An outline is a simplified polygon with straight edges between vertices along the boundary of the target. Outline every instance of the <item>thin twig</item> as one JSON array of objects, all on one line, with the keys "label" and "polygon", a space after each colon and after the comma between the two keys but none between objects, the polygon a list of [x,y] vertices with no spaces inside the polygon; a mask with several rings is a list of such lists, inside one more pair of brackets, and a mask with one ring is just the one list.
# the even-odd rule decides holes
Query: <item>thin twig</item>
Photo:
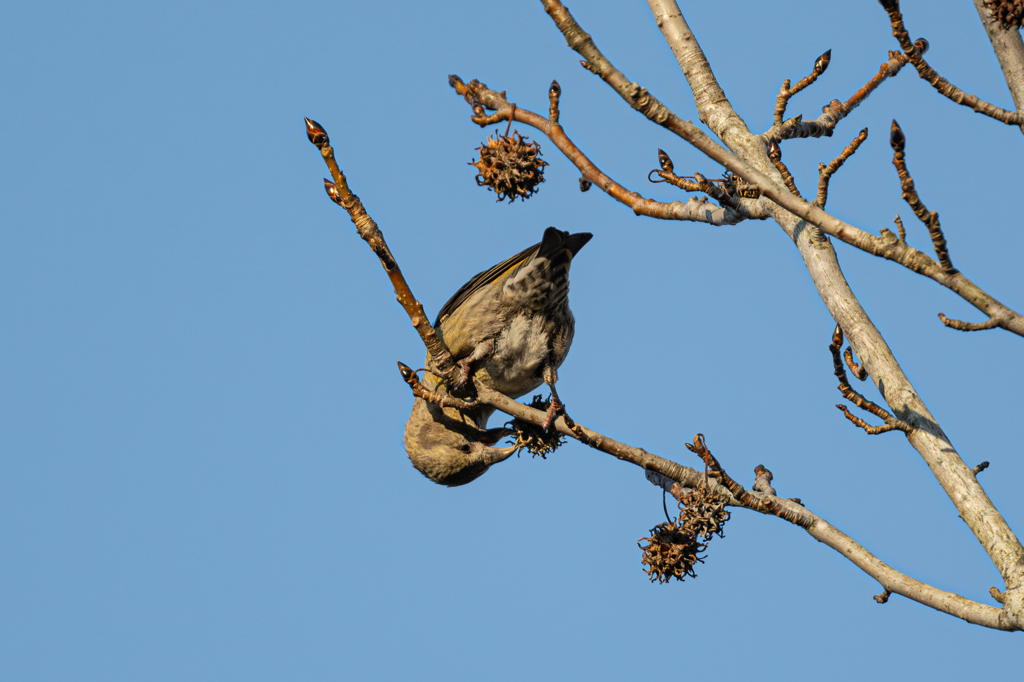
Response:
[{"label": "thin twig", "polygon": [[945,326],[962,331],[975,331],[992,329],[999,326],[998,321],[993,318],[981,323],[971,323],[955,319],[949,318],[940,312],[938,316]]},{"label": "thin twig", "polygon": [[559,108],[559,99],[561,94],[561,90],[560,86],[556,80],[553,80],[549,88],[549,121],[553,124],[558,124],[560,115]]},{"label": "thin twig", "polygon": [[324,180],[325,189],[332,200],[347,211],[359,235],[377,255],[391,282],[399,303],[406,312],[434,362],[436,371],[448,386],[456,386],[461,374],[450,353],[436,333],[420,302],[416,299],[387,244],[380,229],[365,210],[359,198],[350,190],[346,177],[338,165],[326,130],[319,124],[309,118],[305,118],[307,137],[319,149],[334,181]]},{"label": "thin twig", "polygon": [[836,218],[815,205],[802,200],[749,163],[718,144],[690,122],[683,120],[638,83],[631,81],[607,59],[559,0],[542,0],[544,7],[562,33],[571,49],[583,56],[588,69],[600,77],[632,107],[653,122],[664,127],[685,140],[712,159],[740,177],[787,211],[819,227],[823,232],[868,253],[896,262],[917,273],[925,276],[956,293],[988,316],[997,319],[999,327],[1024,337],[1024,317],[1001,303],[961,273],[951,276],[944,272],[939,264],[925,254],[897,240],[876,236]]},{"label": "thin twig", "polygon": [[936,211],[929,211],[921,201],[915,188],[914,182],[908,171],[905,160],[905,136],[895,119],[892,120],[890,135],[890,143],[894,151],[893,163],[897,170],[901,185],[902,197],[908,204],[916,215],[926,226],[932,239],[935,252],[939,262],[944,272],[949,275],[954,275],[958,272],[953,266],[951,262],[946,241],[939,222],[939,217]]},{"label": "thin twig", "polygon": [[[717,207],[693,198],[685,203],[679,201],[666,203],[645,198],[638,193],[627,189],[600,170],[568,137],[561,125],[522,107],[513,108],[502,93],[493,90],[476,80],[465,83],[455,74],[449,77],[449,84],[474,107],[474,114],[470,119],[482,127],[513,118],[517,121],[536,128],[546,136],[580,172],[586,180],[601,189],[611,197],[631,208],[635,214],[668,220],[678,220],[702,222],[714,225],[733,225],[750,218],[761,219],[765,216],[757,213],[758,205]],[[482,113],[484,109],[496,112],[488,115]],[[481,109],[481,113],[476,113],[477,106]]]},{"label": "thin twig", "polygon": [[776,139],[780,140],[810,137],[831,137],[837,124],[867,99],[868,96],[886,80],[897,75],[908,59],[899,51],[890,51],[888,60],[881,65],[877,73],[873,76],[845,102],[834,99],[822,108],[822,114],[816,120],[804,121],[801,114],[782,123],[776,123],[761,136],[767,139]]},{"label": "thin twig", "polygon": [[435,404],[443,408],[449,407],[461,410],[470,410],[479,406],[474,402],[469,402],[438,391],[427,389],[419,380],[416,373],[410,367],[399,361],[398,366],[403,379],[410,387],[414,396]]},{"label": "thin twig", "polygon": [[852,349],[849,345],[842,354],[847,365],[856,378],[861,381],[865,381],[868,377],[868,374],[865,368],[858,364],[854,359]]},{"label": "thin twig", "polygon": [[868,129],[864,127],[858,134],[842,152],[828,164],[819,164],[819,178],[817,198],[815,203],[823,209],[827,201],[828,187],[832,176],[857,150],[862,143],[867,139],[868,133]]},{"label": "thin twig", "polygon": [[780,173],[785,184],[792,194],[802,198],[789,171],[787,166],[781,161],[781,148],[776,140],[772,139],[768,143],[767,154],[769,159]]},{"label": "thin twig", "polygon": [[853,389],[849,383],[840,353],[843,341],[843,333],[841,328],[837,323],[829,349],[833,358],[835,376],[839,381],[839,389],[844,398],[862,409],[883,419],[884,425],[872,426],[851,413],[845,405],[837,404],[836,407],[841,410],[848,419],[857,426],[864,429],[870,436],[895,430],[899,430],[908,434],[912,433],[913,428]]},{"label": "thin twig", "polygon": [[831,48],[816,59],[811,74],[802,79],[794,86],[790,88],[790,80],[786,78],[777,97],[774,113],[774,125],[779,126],[783,125],[783,120],[789,99],[816,81],[819,76],[823,74],[829,64],[831,56]]},{"label": "thin twig", "polygon": [[899,8],[899,0],[880,0],[881,4],[888,14],[892,28],[893,35],[897,40],[911,64],[916,68],[921,78],[926,80],[941,94],[955,103],[968,107],[979,113],[1009,125],[1019,126],[1024,124],[1024,115],[1018,112],[1004,110],[960,89],[939,75],[922,56],[928,50],[928,42],[921,39],[912,43],[904,25],[902,15]]},{"label": "thin twig", "polygon": [[895,215],[894,221],[898,227],[899,241],[905,243],[906,241],[906,233],[904,225],[899,215]]}]

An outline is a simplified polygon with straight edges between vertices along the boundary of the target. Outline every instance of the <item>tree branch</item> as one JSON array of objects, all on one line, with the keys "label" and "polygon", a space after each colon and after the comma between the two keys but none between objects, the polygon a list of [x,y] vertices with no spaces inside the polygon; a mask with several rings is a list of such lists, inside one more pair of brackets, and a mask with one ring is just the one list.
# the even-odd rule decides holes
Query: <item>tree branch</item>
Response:
[{"label": "tree branch", "polygon": [[[1009,28],[1003,28],[997,18],[985,6],[985,0],[974,0],[975,6],[996,55],[1013,100],[1018,112],[1024,110],[1024,43],[1019,29]],[[1024,125],[1021,126],[1022,132],[1024,132]]]},{"label": "tree branch", "polygon": [[380,229],[368,214],[359,199],[349,188],[346,177],[337,164],[326,130],[315,121],[305,117],[307,137],[320,151],[334,181],[324,180],[325,189],[330,199],[347,211],[359,235],[370,247],[378,257],[392,283],[398,302],[404,309],[435,363],[435,368],[448,386],[457,386],[460,373],[450,353],[430,323],[421,304],[414,296],[387,244]]},{"label": "tree branch", "polygon": [[[857,300],[844,277],[830,242],[813,238],[802,218],[831,234],[875,238],[839,221],[813,205],[799,199],[770,177],[762,140],[751,135],[725,98],[675,3],[671,0],[649,0],[658,23],[691,85],[701,119],[709,122],[712,129],[743,160],[719,147],[691,124],[682,121],[637,84],[631,84],[616,70],[558,0],[541,0],[570,45],[586,58],[591,69],[609,83],[631,106],[676,133],[760,189],[779,205],[772,216],[796,243],[821,298],[838,324],[847,332],[853,346],[882,395],[900,419],[913,427],[907,438],[924,459],[1007,583],[1007,616],[1019,626],[1024,624],[1024,549],[917,394],[882,337]],[[949,281],[951,286],[965,286],[960,274],[950,277],[934,261],[920,253],[936,270],[932,279]],[[1024,318],[1010,311],[1015,319],[999,324],[1024,335]],[[998,305],[1001,313],[1009,310],[992,300],[985,306]],[[764,171],[754,168],[752,164],[762,165]],[[892,248],[907,248],[897,242]]]},{"label": "tree branch", "polygon": [[888,13],[893,33],[911,64],[916,68],[921,78],[927,81],[941,94],[955,103],[968,107],[979,113],[1009,125],[1020,126],[1024,123],[1024,115],[999,108],[973,95],[963,91],[945,79],[932,68],[922,56],[927,48],[927,41],[910,42],[909,34],[904,25],[902,15],[899,8],[899,0],[879,0],[881,5]]},{"label": "tree branch", "polygon": [[557,119],[553,120],[508,102],[503,92],[498,92],[475,80],[465,84],[458,75],[450,75],[449,84],[473,106],[495,111],[491,116],[475,113],[470,119],[482,127],[511,119],[532,126],[544,134],[580,172],[584,179],[601,189],[614,199],[631,208],[636,215],[672,220],[702,222],[717,226],[733,225],[750,218],[763,219],[768,216],[759,203],[719,207],[692,198],[685,203],[677,201],[666,203],[646,198],[616,182],[597,167],[567,136]]},{"label": "tree branch", "polygon": [[[898,263],[937,282],[956,293],[989,317],[997,320],[997,326],[1024,337],[1024,317],[1001,303],[960,273],[948,276],[933,259],[897,240],[873,235],[833,217],[818,207],[795,196],[781,182],[768,177],[775,169],[757,169],[748,161],[764,155],[765,141],[751,135],[735,112],[713,116],[701,112],[701,120],[715,118],[724,126],[721,130],[712,128],[731,148],[744,149],[747,153],[737,155],[722,147],[690,122],[682,119],[637,83],[631,82],[606,58],[559,0],[542,0],[543,5],[565,37],[569,46],[585,58],[585,66],[611,86],[630,106],[688,142],[709,157],[740,177],[787,211],[854,247],[872,254]],[[724,92],[719,100],[704,96],[719,109],[724,97]],[[792,227],[786,231],[793,237]],[[746,132],[742,138],[737,135]]]},{"label": "tree branch", "polygon": [[781,123],[777,121],[761,136],[767,139],[775,139],[779,140],[810,137],[831,137],[837,124],[857,107],[884,81],[897,75],[908,60],[905,55],[897,51],[890,51],[888,60],[881,65],[877,73],[845,102],[834,99],[822,108],[822,115],[812,121],[803,121],[800,115]]},{"label": "tree branch", "polygon": [[827,165],[819,163],[819,180],[817,198],[815,202],[813,202],[823,209],[827,201],[828,187],[832,176],[857,150],[862,143],[867,139],[868,133],[868,129],[864,128],[860,132],[842,152]]}]

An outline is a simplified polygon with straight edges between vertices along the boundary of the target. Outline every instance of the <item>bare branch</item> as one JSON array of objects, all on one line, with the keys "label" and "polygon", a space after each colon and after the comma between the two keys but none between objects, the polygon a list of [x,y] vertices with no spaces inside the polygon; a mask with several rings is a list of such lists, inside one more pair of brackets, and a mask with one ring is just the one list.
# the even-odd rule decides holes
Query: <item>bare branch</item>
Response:
[{"label": "bare branch", "polygon": [[781,159],[781,148],[776,140],[770,140],[767,151],[769,160],[773,163],[780,174],[786,186],[792,194],[802,198],[788,169]]},{"label": "bare branch", "polygon": [[[599,50],[590,36],[582,29],[562,3],[557,0],[542,0],[545,8],[565,37],[569,46],[585,58],[588,68],[606,82],[632,107],[654,122],[671,131],[744,180],[787,211],[818,227],[824,232],[866,252],[898,263],[933,280],[956,293],[991,318],[997,319],[1000,327],[1024,337],[1024,317],[1007,307],[983,290],[961,273],[950,276],[930,257],[898,240],[873,235],[830,215],[817,206],[804,201],[760,170],[716,143],[690,122],[682,119],[637,83],[629,81]],[[737,116],[738,124],[725,112],[720,111],[714,117],[719,123],[726,122],[718,131],[727,138],[738,136],[747,129]],[[738,140],[737,145],[751,149],[750,141]],[[724,99],[718,102],[717,109],[729,106]],[[795,234],[792,225],[786,228],[791,237]],[[702,120],[713,118],[702,112]]]},{"label": "bare branch", "polygon": [[[842,273],[830,243],[815,238],[797,216],[862,249],[899,262],[944,284],[999,321],[999,325],[1024,336],[1024,318],[991,298],[959,273],[950,277],[935,261],[892,238],[875,237],[836,219],[815,205],[802,201],[751,163],[766,162],[763,144],[759,148],[725,98],[673,0],[648,0],[666,11],[655,9],[656,19],[691,86],[700,116],[731,149],[741,149],[743,160],[719,146],[690,123],[681,120],[636,83],[631,83],[608,61],[558,0],[541,0],[571,47],[585,57],[590,68],[612,86],[629,104],[651,120],[679,135],[716,161],[758,188],[784,210],[772,211],[773,216],[796,243],[822,300],[838,323],[850,333],[852,345],[889,405],[914,429],[907,439],[922,457],[1008,584],[1006,615],[1014,623],[1024,626],[1024,548],[973,476],[910,383],[889,348],[857,300]],[[718,100],[707,93],[718,93]]]},{"label": "bare branch", "polygon": [[906,241],[906,233],[904,225],[899,215],[895,215],[894,221],[898,228],[899,238],[898,236],[899,241],[905,243]]},{"label": "bare branch", "polygon": [[889,15],[893,33],[911,64],[916,68],[921,78],[926,80],[941,94],[956,103],[970,108],[977,112],[1009,125],[1019,126],[1024,124],[1024,115],[999,108],[973,95],[966,93],[939,75],[922,56],[928,47],[927,41],[920,39],[915,42],[911,42],[899,8],[899,0],[880,0],[880,3]]},{"label": "bare branch", "polygon": [[561,93],[561,89],[557,81],[558,80],[553,80],[549,89],[549,121],[553,124],[558,124],[560,115],[559,108],[559,102]]},{"label": "bare branch", "polygon": [[[909,434],[913,431],[910,425],[896,418],[891,414],[853,389],[849,383],[840,353],[843,340],[843,332],[841,327],[837,324],[832,337],[832,341],[829,347],[833,360],[835,375],[839,381],[839,389],[843,397],[862,409],[883,419],[885,425],[871,426],[859,418],[849,412],[845,405],[836,405],[853,424],[864,429],[870,436],[894,430],[899,430]],[[852,350],[848,347],[847,352],[848,356],[847,363],[852,365]],[[864,369],[858,366],[854,373],[858,374]]]},{"label": "bare branch", "polygon": [[843,356],[847,365],[856,378],[861,381],[865,381],[868,377],[868,373],[863,367],[856,363],[853,357],[852,348],[848,345]]},{"label": "bare branch", "polygon": [[448,386],[457,386],[459,371],[451,355],[430,323],[421,304],[413,294],[386,242],[382,232],[366,211],[358,197],[349,188],[346,177],[337,164],[326,130],[312,119],[305,118],[307,137],[320,151],[334,181],[324,180],[325,188],[330,198],[347,211],[359,235],[377,255],[391,282],[399,303],[406,312],[436,365],[436,370]]},{"label": "bare branch", "polygon": [[987,0],[974,0],[975,5],[998,60],[1015,105],[1018,111],[1024,110],[1024,45],[1019,28],[1001,26],[1001,20],[986,8]]},{"label": "bare branch", "polygon": [[971,323],[959,320],[949,318],[940,312],[938,316],[945,326],[962,331],[975,331],[992,329],[998,327],[998,321],[993,318],[981,323]]},{"label": "bare branch", "polygon": [[777,97],[774,113],[774,126],[781,127],[789,99],[813,83],[828,67],[831,56],[831,48],[816,59],[811,74],[802,79],[794,86],[790,88],[790,80],[786,78]]},{"label": "bare branch", "polygon": [[[601,189],[611,197],[631,208],[635,214],[667,220],[702,222],[718,226],[736,224],[749,218],[763,219],[766,215],[763,211],[758,215],[756,205],[718,207],[692,198],[685,203],[679,201],[666,203],[648,199],[616,182],[597,167],[568,137],[561,125],[531,111],[508,102],[503,93],[494,91],[476,80],[465,83],[455,74],[448,78],[451,86],[480,112],[471,116],[471,120],[482,127],[511,119],[538,129],[578,168],[584,179]],[[490,115],[483,114],[484,109],[496,111]]]},{"label": "bare branch", "polygon": [[403,379],[410,387],[414,396],[435,404],[443,408],[449,407],[461,410],[470,410],[477,407],[476,403],[466,401],[441,392],[428,389],[421,383],[415,371],[403,363],[399,361],[398,366]]},{"label": "bare branch", "polygon": [[819,164],[819,180],[817,198],[815,202],[818,206],[824,208],[827,201],[828,188],[831,177],[845,162],[849,158],[854,154],[862,143],[867,139],[868,133],[868,129],[864,128],[860,132],[842,152],[827,165],[823,164]]},{"label": "bare branch", "polygon": [[724,206],[729,206],[751,217],[762,219],[767,216],[762,203],[756,200],[761,196],[759,191],[744,184],[732,175],[717,179],[708,179],[696,170],[692,176],[677,176],[674,172],[674,166],[671,159],[667,153],[659,148],[658,155],[660,170],[654,169],[651,173],[656,174],[666,182],[688,192],[704,192]]},{"label": "bare branch", "polygon": [[904,134],[894,118],[891,125],[890,143],[894,151],[893,163],[897,170],[901,185],[902,197],[908,204],[916,215],[926,226],[932,239],[937,258],[944,272],[949,275],[954,275],[958,273],[951,263],[945,238],[940,225],[938,213],[934,211],[929,212],[920,200],[906,165],[904,152],[906,139]]},{"label": "bare branch", "polygon": [[762,135],[767,139],[786,139],[812,137],[831,137],[837,124],[861,104],[876,89],[887,79],[896,76],[908,60],[905,55],[897,51],[890,51],[888,60],[881,65],[877,73],[870,79],[845,102],[835,99],[828,104],[822,107],[822,115],[812,121],[803,121],[802,116],[798,116],[781,123],[776,123]]}]

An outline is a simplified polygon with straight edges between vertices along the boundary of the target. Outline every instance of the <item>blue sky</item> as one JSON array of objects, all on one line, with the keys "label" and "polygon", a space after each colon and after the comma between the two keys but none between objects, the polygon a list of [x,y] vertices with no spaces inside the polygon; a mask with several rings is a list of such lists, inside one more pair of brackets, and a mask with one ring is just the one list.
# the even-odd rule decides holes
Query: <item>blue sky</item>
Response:
[{"label": "blue sky", "polygon": [[[426,481],[406,460],[400,437],[412,401],[395,368],[396,359],[418,367],[424,353],[376,260],[322,189],[325,167],[303,133],[303,115],[325,125],[352,185],[379,224],[430,316],[473,274],[539,240],[546,225],[596,234],[572,266],[575,345],[560,372],[559,392],[577,420],[612,436],[693,466],[684,445],[698,430],[733,476],[750,485],[755,464],[769,466],[781,496],[796,496],[884,560],[919,579],[985,603],[999,576],[917,454],[898,433],[870,438],[843,420],[827,347],[833,325],[785,234],[770,221],[720,228],[639,218],[596,190],[580,194],[575,170],[541,137],[548,179],[531,202],[497,205],[466,165],[485,135],[447,84],[448,73],[482,80],[525,108],[545,111],[550,80],[562,84],[561,123],[596,164],[626,186],[662,201],[685,197],[645,179],[663,147],[679,171],[717,177],[721,169],[634,112],[579,63],[538,3],[98,3],[35,3],[8,8],[0,34],[0,498],[0,676],[9,680],[631,679],[643,674],[736,676],[771,671],[796,679],[993,676],[1020,669],[1021,636],[983,630],[898,597],[878,606],[879,585],[831,550],[779,520],[737,510],[693,581],[652,586],[642,572],[636,541],[663,518],[661,496],[636,469],[572,442],[544,461],[513,457],[467,487],[449,490]],[[866,125],[870,139],[832,180],[828,211],[870,231],[902,214],[913,246],[929,248],[927,233],[902,202],[886,134],[892,117],[904,127],[909,165],[924,203],[940,213],[954,264],[1000,300],[1021,311],[1020,132],[949,103],[906,68],[840,125],[833,139],[788,141],[782,151],[801,191],[812,192],[818,161],[828,162]],[[965,335],[942,327],[936,313],[980,322],[982,316],[948,291],[895,265],[837,245],[844,272],[920,394],[968,463],[992,461],[981,481],[1006,519],[1022,533],[1019,339],[999,330]],[[868,1],[831,6],[797,1],[681,5],[726,92],[754,131],[767,129],[780,82],[805,76],[820,53],[833,49],[828,73],[792,101],[789,112],[814,116],[829,99],[850,97],[896,47],[881,7]],[[686,118],[697,119],[688,90],[644,3],[576,2],[568,7],[611,60]],[[1012,103],[971,2],[903,2],[910,35],[929,38],[931,64],[954,83],[1005,108]]]}]

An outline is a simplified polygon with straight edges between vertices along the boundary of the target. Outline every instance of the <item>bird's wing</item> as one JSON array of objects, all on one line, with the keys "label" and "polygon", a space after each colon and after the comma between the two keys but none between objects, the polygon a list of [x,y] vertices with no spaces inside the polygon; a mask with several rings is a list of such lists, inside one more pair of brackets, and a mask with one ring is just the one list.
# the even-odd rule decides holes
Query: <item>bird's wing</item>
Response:
[{"label": "bird's wing", "polygon": [[492,283],[504,274],[513,270],[536,254],[542,244],[538,243],[499,263],[487,270],[476,275],[458,290],[441,309],[434,324],[435,328],[439,326],[442,321],[475,293],[488,284]]}]

